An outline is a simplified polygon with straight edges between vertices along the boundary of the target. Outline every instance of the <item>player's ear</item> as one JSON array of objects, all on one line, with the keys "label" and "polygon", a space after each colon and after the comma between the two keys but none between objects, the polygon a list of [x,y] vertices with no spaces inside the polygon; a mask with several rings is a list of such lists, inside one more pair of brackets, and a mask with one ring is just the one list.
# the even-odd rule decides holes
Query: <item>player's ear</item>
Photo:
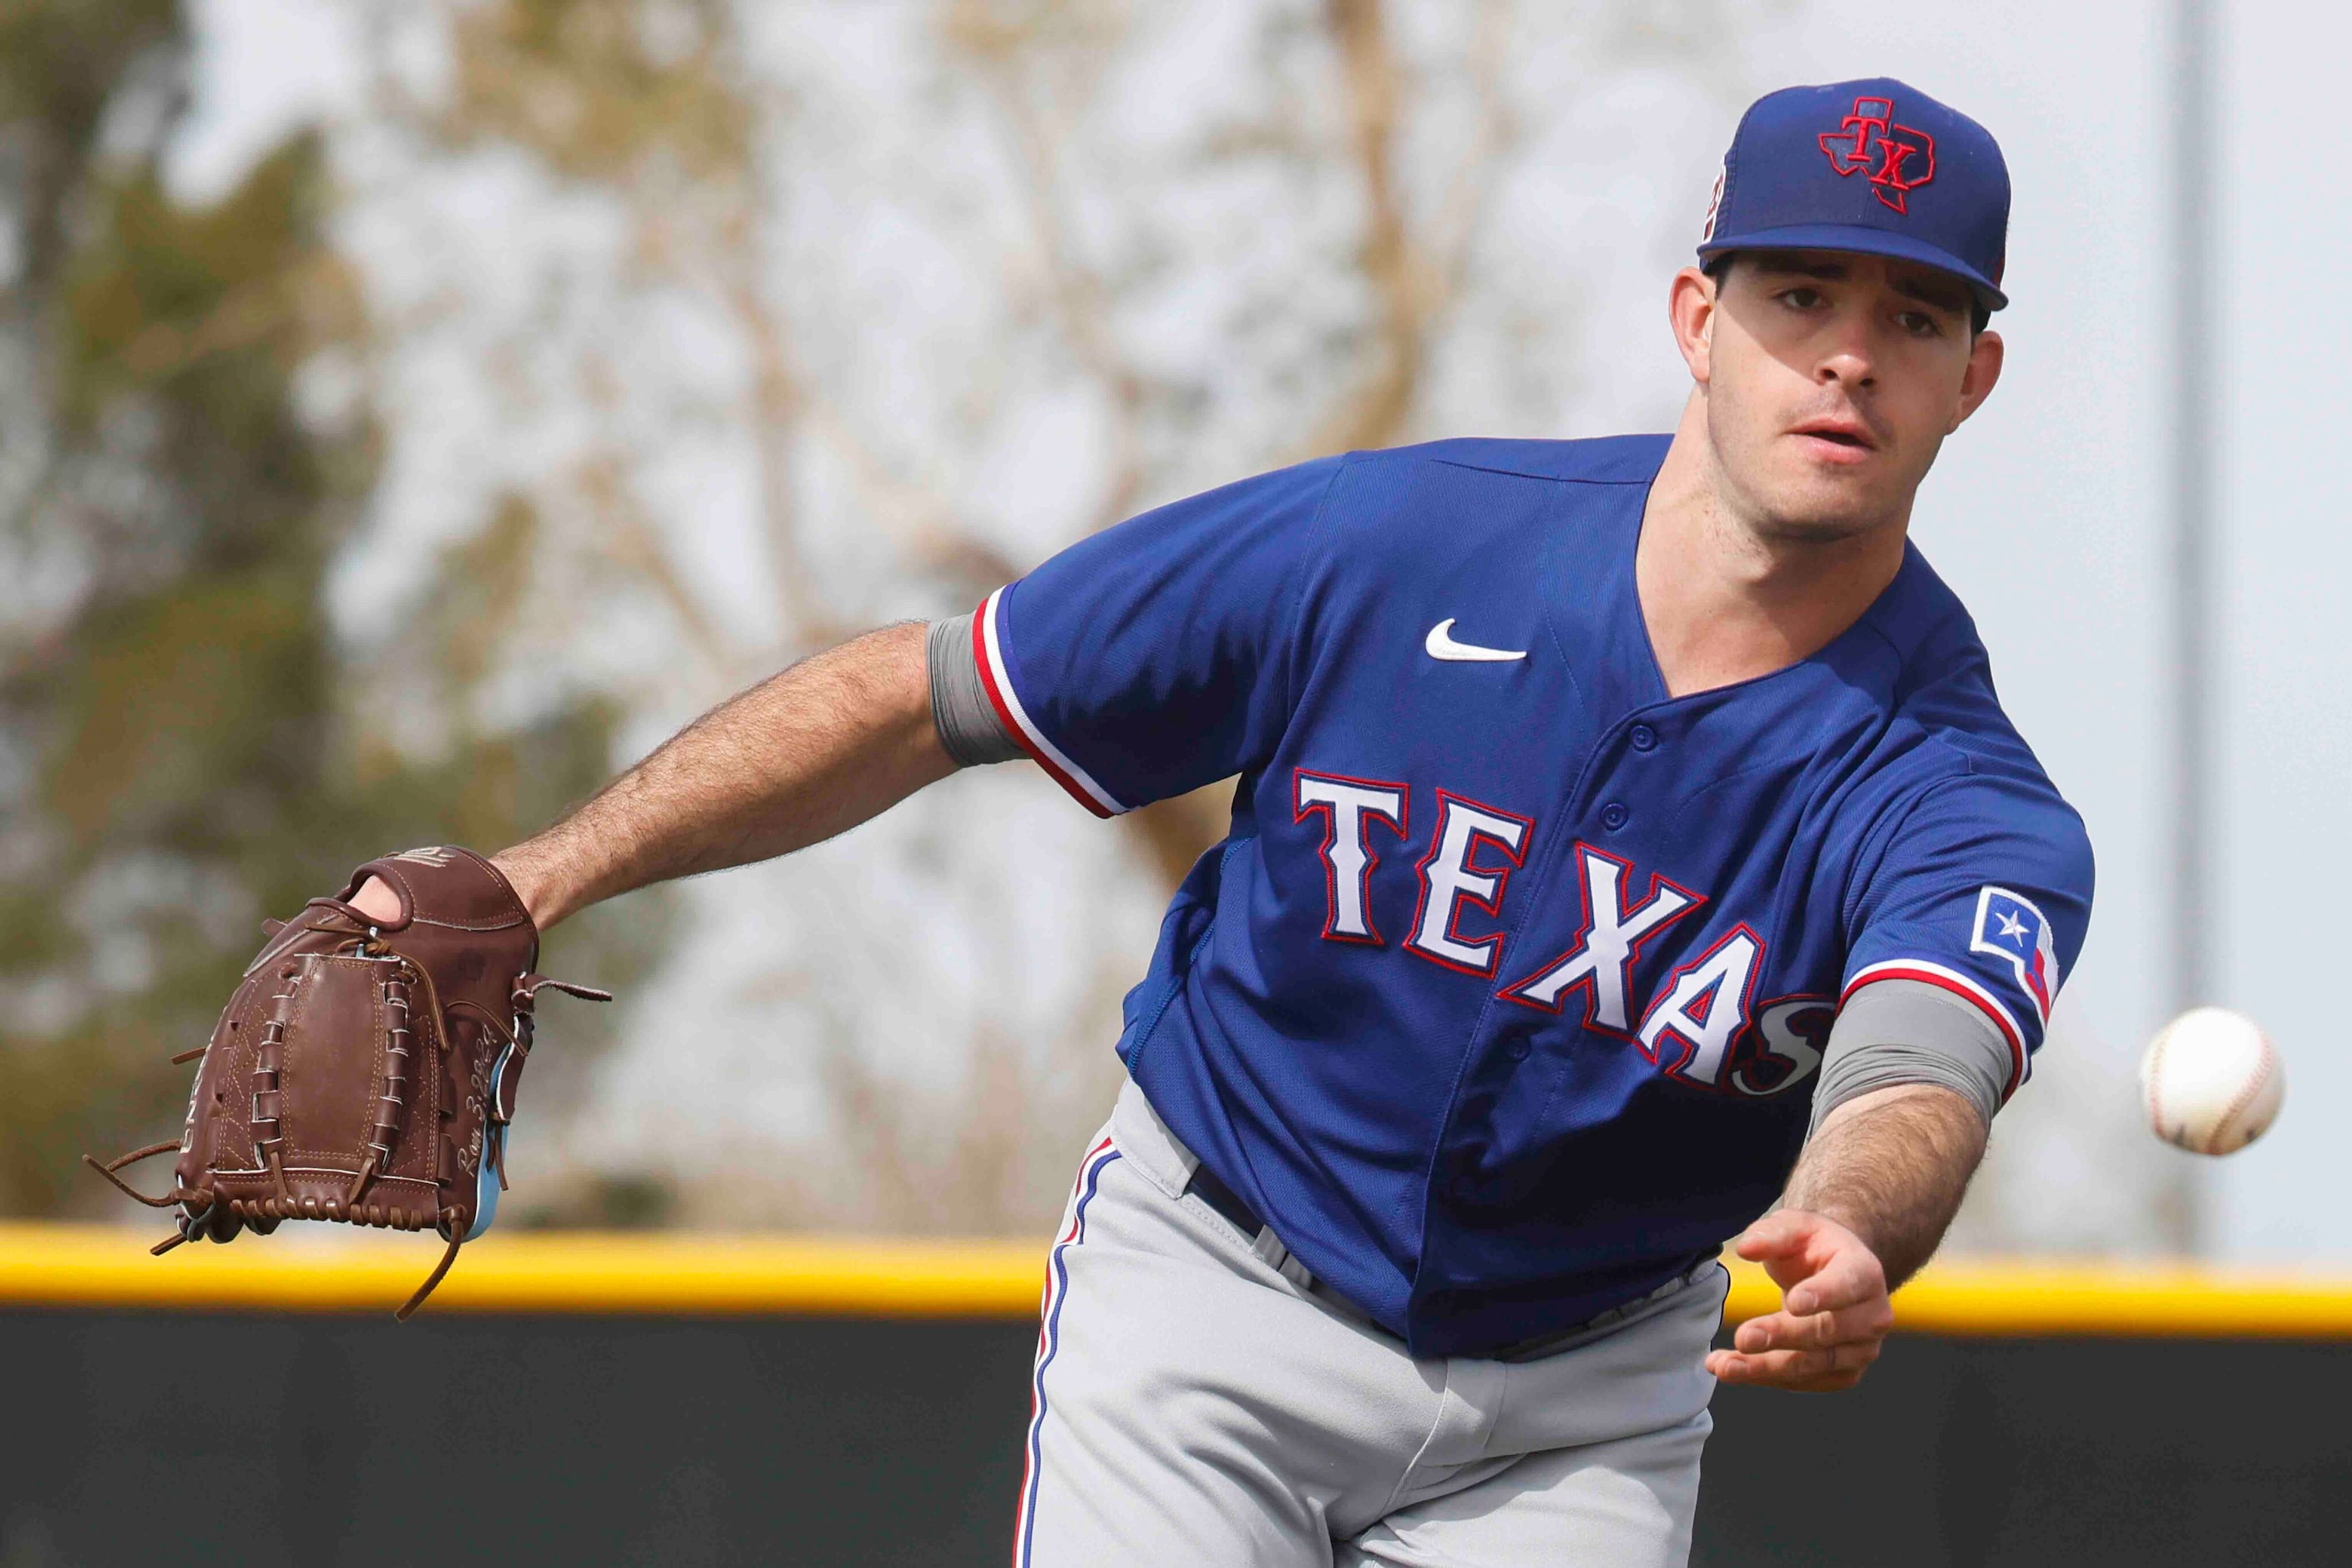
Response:
[{"label": "player's ear", "polygon": [[1703,384],[1709,380],[1711,370],[1711,334],[1717,294],[1716,280],[1696,267],[1685,267],[1676,273],[1670,289],[1669,319],[1678,346],[1695,381]]},{"label": "player's ear", "polygon": [[1998,332],[1989,328],[1976,334],[1961,384],[1958,407],[1950,427],[1955,430],[1982,405],[1999,380],[2005,358],[2005,344]]}]

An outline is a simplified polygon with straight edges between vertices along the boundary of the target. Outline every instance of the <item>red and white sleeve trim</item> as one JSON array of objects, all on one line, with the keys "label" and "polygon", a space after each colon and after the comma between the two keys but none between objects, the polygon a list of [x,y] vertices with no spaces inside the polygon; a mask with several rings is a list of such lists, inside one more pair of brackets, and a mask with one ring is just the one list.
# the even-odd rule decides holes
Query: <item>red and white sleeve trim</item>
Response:
[{"label": "red and white sleeve trim", "polygon": [[2006,1041],[2012,1058],[2011,1074],[2002,1094],[2004,1103],[2031,1074],[2031,1059],[2016,1017],[1992,992],[1970,975],[1923,959],[1896,959],[1869,964],[1849,978],[1841,998],[1841,1006],[1864,986],[1879,981],[1907,979],[1936,986],[1971,1002],[1982,1011]]},{"label": "red and white sleeve trim", "polygon": [[974,655],[983,688],[1005,729],[1042,768],[1083,805],[1102,818],[1118,815],[1129,809],[1095,781],[1046,737],[1024,710],[1004,662],[999,630],[999,606],[1005,589],[999,588],[985,599],[973,618]]}]

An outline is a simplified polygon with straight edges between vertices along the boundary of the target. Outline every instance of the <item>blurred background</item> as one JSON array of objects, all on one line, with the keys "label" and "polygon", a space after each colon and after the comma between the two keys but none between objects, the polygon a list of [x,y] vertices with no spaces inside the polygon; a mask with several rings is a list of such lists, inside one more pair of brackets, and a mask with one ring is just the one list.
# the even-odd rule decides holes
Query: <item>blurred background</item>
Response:
[{"label": "blurred background", "polygon": [[[2179,271],[2178,102],[2167,15],[2135,4],[1832,6],[1780,0],[760,3],[698,0],[5,0],[0,58],[0,1211],[96,1215],[122,1208],[71,1157],[176,1125],[184,1076],[160,1058],[201,1039],[257,927],[385,846],[446,838],[495,848],[534,829],[703,708],[810,651],[887,619],[953,614],[1070,541],[1143,507],[1315,453],[1462,434],[1579,436],[1668,427],[1686,384],[1662,314],[1738,110],[1775,84],[1892,72],[1968,110],[2004,140],[2016,181],[2005,383],[1930,479],[1916,536],[1979,616],[2010,710],[2092,826],[2102,874],[2096,923],[2032,1089],[2005,1115],[1956,1248],[2352,1257],[2319,1108],[2352,1087],[2326,984],[2349,849],[2331,807],[2347,733],[2340,615],[2352,554],[2331,506],[2346,329],[2318,287],[2348,220],[2310,155],[2341,16],[2299,5],[2228,9],[2211,29],[2209,265]],[[1023,765],[963,774],[841,842],[779,864],[622,900],[558,936],[561,964],[622,988],[612,1016],[564,1016],[517,1140],[530,1223],[1036,1234],[1115,1086],[1116,1001],[1140,972],[1166,890],[1222,824],[1222,790],[1099,826]],[[2297,1102],[2269,1141],[2206,1171],[2140,1134],[2131,1062],[2153,1026],[2190,998],[2243,1006],[2281,1040]],[[2210,463],[2204,776],[2211,875],[2177,907],[2168,546],[2182,442]],[[2211,342],[2177,397],[2182,284]],[[2167,932],[2201,932],[2191,998]]]},{"label": "blurred background", "polygon": [[[1517,0],[0,0],[0,1222],[142,1220],[74,1162],[174,1131],[188,1079],[163,1058],[203,1041],[258,930],[387,847],[523,837],[714,701],[877,622],[954,614],[1076,538],[1155,503],[1315,454],[1459,435],[1575,437],[1669,427],[1687,385],[1663,317],[1739,110],[1774,86],[1892,73],[1979,118],[2003,141],[2015,182],[2003,384],[1930,479],[1914,535],[1977,614],[2008,709],[2091,826],[2101,871],[2096,921],[2031,1085],[2004,1114],[1948,1253],[2341,1268],[2352,1244],[2329,1106],[2352,1089],[2334,1002],[2352,688],[2343,678],[2352,550],[2336,502],[2349,334],[2335,289],[2352,211],[2326,171],[2352,16],[2313,4]],[[965,773],[842,840],[781,863],[621,899],[556,933],[549,967],[619,989],[620,1005],[553,1015],[511,1154],[515,1269],[581,1230],[582,1268],[635,1268],[611,1231],[1009,1239],[992,1285],[924,1327],[835,1317],[667,1321],[535,1317],[469,1254],[430,1322],[247,1315],[241,1268],[299,1295],[299,1247],[194,1266],[203,1311],[152,1313],[148,1273],[42,1296],[90,1247],[136,1258],[130,1234],[0,1225],[0,1328],[44,1444],[0,1484],[0,1564],[131,1561],[185,1546],[184,1518],[115,1506],[243,1455],[205,1420],[212,1366],[276,1441],[281,1469],[214,1514],[246,1562],[403,1562],[367,1466],[478,1418],[521,1463],[478,1501],[507,1531],[560,1514],[588,1560],[735,1562],[762,1541],[803,1562],[950,1561],[1008,1531],[1039,1246],[1117,1085],[1118,998],[1141,973],[1168,890],[1223,824],[1222,788],[1100,824],[1024,763]],[[1994,1264],[1966,1311],[1937,1307],[1860,1395],[1829,1405],[1727,1393],[1702,1503],[1699,1563],[2335,1562],[2352,1460],[2326,1390],[2352,1398],[2352,1291],[2271,1311],[2254,1345],[2244,1294],[2143,1318],[2018,1314],[2065,1292]],[[2280,1042],[2294,1088],[2279,1127],[2230,1162],[2198,1162],[2147,1137],[2132,1074],[2142,1041],[2192,1000],[2243,1008]],[[1827,1521],[1778,1506],[1787,1454],[1840,1452],[1850,1500]],[[662,1436],[643,1452],[602,1436],[615,1413]],[[398,1298],[369,1275],[344,1305]]]}]

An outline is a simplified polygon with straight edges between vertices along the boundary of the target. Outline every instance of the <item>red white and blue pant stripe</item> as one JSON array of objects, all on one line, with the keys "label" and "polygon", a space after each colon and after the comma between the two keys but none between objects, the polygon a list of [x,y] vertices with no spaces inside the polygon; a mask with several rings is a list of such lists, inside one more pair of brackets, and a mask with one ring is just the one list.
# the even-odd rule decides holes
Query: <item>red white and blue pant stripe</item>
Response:
[{"label": "red white and blue pant stripe", "polygon": [[1085,1240],[1087,1208],[1097,1192],[1103,1172],[1122,1156],[1108,1133],[1087,1152],[1075,1184],[1067,1219],[1049,1256],[1047,1275],[1041,1304],[1041,1328],[1033,1379],[1033,1410],[1026,1436],[1024,1475],[1017,1516],[1013,1560],[1016,1568],[1029,1568],[1042,1465],[1041,1436],[1049,1409],[1045,1379],[1059,1348],[1060,1315],[1068,1292],[1067,1254]]}]

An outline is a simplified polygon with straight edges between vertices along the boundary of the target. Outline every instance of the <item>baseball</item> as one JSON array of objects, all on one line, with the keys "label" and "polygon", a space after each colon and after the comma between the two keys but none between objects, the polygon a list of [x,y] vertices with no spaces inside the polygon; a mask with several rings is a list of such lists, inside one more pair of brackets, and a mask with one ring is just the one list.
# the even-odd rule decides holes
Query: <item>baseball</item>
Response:
[{"label": "baseball", "polygon": [[2232,1153],[2260,1137],[2274,1121],[2284,1101],[2284,1064],[2265,1033],[2244,1015],[2208,1005],[2181,1014],[2154,1037],[2141,1060],[2140,1081],[2150,1125],[2158,1136],[2187,1151],[2215,1156]]}]

